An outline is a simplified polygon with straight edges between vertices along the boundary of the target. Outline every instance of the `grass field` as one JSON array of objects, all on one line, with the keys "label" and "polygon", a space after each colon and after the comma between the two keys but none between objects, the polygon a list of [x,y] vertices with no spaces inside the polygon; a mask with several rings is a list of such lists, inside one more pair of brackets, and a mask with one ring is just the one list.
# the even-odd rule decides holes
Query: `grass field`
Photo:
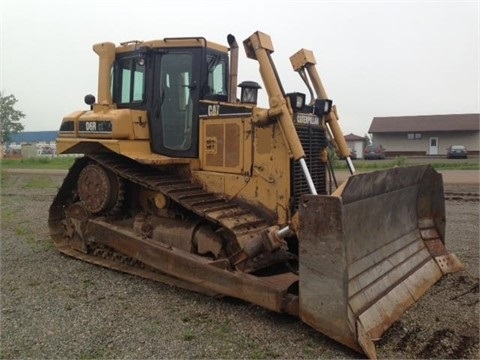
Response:
[{"label": "grass field", "polygon": [[36,158],[22,159],[0,159],[0,167],[3,169],[63,169],[67,170],[73,163],[76,157],[56,157],[52,158],[48,157],[34,157]]},{"label": "grass field", "polygon": [[[404,157],[396,157],[394,158],[388,158],[384,160],[354,160],[354,164],[357,169],[370,170],[378,170],[391,168],[397,166],[403,166],[423,164],[431,164],[436,170],[479,170],[479,157],[471,157],[468,159],[450,159],[435,157],[414,157],[410,158]],[[74,163],[75,157],[58,157],[50,158],[38,157],[27,159],[1,159],[0,166],[3,169],[67,169]],[[341,160],[334,160],[334,168],[339,169],[346,169],[346,163]]]},{"label": "grass field", "polygon": [[[437,170],[478,170],[480,169],[478,157],[471,157],[467,159],[447,159],[443,157],[401,157],[389,158],[382,160],[366,160],[360,159],[352,161],[357,169],[370,170],[378,170],[391,168],[397,166],[421,165],[430,164]],[[346,169],[346,162],[336,159],[334,167],[338,169]]]}]

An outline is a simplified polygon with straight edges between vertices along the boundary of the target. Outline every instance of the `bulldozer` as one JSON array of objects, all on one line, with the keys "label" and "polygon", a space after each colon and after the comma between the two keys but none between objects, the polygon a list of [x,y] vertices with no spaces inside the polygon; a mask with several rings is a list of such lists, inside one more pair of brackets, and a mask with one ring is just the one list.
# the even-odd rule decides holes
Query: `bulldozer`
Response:
[{"label": "bulldozer", "polygon": [[[64,117],[58,133],[57,154],[79,154],[67,174],[49,209],[49,229],[56,248],[64,254],[88,262],[216,297],[233,297],[279,313],[290,314],[327,336],[371,358],[377,358],[375,342],[415,302],[444,275],[462,269],[460,260],[445,248],[445,211],[442,176],[428,164],[357,174],[342,132],[336,107],[327,95],[316,67],[316,58],[311,50],[301,49],[290,57],[293,70],[299,74],[309,93],[285,92],[272,58],[274,50],[270,36],[257,30],[243,42],[246,57],[257,62],[269,106],[258,106],[258,93],[263,87],[254,81],[238,82],[239,47],[234,35],[227,35],[227,44],[223,45],[198,37],[184,37],[147,41],[130,41],[117,45],[107,42],[94,45],[93,50],[99,56],[98,94],[85,96],[86,109],[74,112]],[[338,183],[332,164],[332,153],[346,162],[349,173],[347,180]]]}]

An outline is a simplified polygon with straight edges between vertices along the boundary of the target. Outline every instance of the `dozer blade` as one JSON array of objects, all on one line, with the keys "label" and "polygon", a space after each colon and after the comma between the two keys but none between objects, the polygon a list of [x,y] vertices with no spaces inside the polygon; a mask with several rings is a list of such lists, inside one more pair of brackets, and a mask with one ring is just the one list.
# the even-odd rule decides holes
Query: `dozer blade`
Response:
[{"label": "dozer blade", "polygon": [[444,274],[464,269],[454,254],[449,254],[444,246],[445,224],[445,211],[442,177],[429,164],[351,176],[333,196],[322,196],[306,195],[302,197],[299,212],[299,227],[297,232],[300,247],[299,314],[303,321],[328,336],[354,349],[364,353],[370,358],[376,358],[375,341],[416,301]]}]

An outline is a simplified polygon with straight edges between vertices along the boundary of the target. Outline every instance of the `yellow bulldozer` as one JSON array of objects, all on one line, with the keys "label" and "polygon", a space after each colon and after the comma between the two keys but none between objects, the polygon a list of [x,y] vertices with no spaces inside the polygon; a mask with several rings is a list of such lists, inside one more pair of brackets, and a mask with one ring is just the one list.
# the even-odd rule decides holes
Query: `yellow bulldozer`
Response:
[{"label": "yellow bulldozer", "polygon": [[[285,92],[272,59],[273,45],[267,33],[255,32],[243,42],[247,57],[257,61],[269,104],[267,109],[257,105],[260,85],[252,81],[238,82],[239,48],[234,36],[228,34],[226,47],[199,37],[166,38],[150,41],[131,41],[117,45],[107,42],[94,45],[93,49],[99,57],[98,100],[92,94],[85,97],[86,109],[65,116],[58,131],[57,150],[58,154],[83,154],[75,160],[50,207],[49,226],[54,243],[60,252],[85,261],[214,296],[235,297],[276,312],[288,313],[335,340],[372,358],[376,357],[375,342],[422,294],[445,274],[462,268],[461,262],[444,248],[445,212],[442,177],[430,166],[397,167],[389,170],[357,175],[339,124],[336,108],[328,97],[316,69],[316,61],[312,51],[301,49],[290,57],[293,70],[299,73],[309,93]],[[346,162],[351,174],[347,180],[338,185],[328,153],[331,148]]]}]

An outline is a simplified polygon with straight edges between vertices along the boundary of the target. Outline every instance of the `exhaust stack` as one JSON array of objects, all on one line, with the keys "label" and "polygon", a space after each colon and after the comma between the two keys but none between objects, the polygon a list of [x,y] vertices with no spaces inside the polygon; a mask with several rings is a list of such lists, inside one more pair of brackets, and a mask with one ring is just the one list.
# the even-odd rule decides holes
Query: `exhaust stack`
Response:
[{"label": "exhaust stack", "polygon": [[108,42],[94,45],[93,49],[99,56],[99,62],[98,85],[98,104],[103,105],[112,105],[112,100],[110,90],[111,81],[110,77],[111,71],[111,67],[115,58],[115,44]]},{"label": "exhaust stack", "polygon": [[230,34],[227,36],[227,40],[230,47],[231,58],[230,59],[230,77],[229,81],[230,85],[229,84],[228,101],[229,103],[233,103],[237,102],[237,96],[236,96],[238,77],[238,60],[239,54],[238,45],[234,36]]}]

